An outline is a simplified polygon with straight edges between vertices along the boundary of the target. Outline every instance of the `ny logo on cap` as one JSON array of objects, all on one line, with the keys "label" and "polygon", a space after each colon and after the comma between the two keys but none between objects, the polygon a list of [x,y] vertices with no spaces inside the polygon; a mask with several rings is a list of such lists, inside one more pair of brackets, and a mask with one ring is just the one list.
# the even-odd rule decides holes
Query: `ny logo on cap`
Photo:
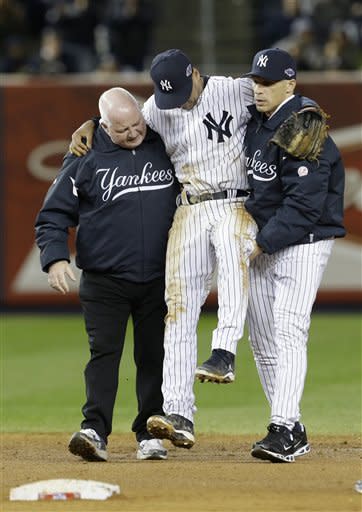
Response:
[{"label": "ny logo on cap", "polygon": [[257,66],[262,67],[266,67],[267,61],[268,61],[268,57],[269,56],[261,54],[257,62]]},{"label": "ny logo on cap", "polygon": [[163,91],[169,91],[173,89],[171,84],[169,80],[161,80],[160,83],[160,85]]}]

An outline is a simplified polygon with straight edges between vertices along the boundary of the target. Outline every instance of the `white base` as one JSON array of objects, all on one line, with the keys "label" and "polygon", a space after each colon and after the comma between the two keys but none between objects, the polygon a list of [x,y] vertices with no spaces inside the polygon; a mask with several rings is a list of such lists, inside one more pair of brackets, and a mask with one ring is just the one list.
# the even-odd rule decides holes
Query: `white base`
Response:
[{"label": "white base", "polygon": [[120,494],[120,486],[91,480],[61,479],[55,479],[51,480],[45,480],[23,485],[10,489],[10,501],[19,500],[26,501],[47,500],[45,501],[56,500],[87,499],[90,500],[104,500],[115,494]]}]

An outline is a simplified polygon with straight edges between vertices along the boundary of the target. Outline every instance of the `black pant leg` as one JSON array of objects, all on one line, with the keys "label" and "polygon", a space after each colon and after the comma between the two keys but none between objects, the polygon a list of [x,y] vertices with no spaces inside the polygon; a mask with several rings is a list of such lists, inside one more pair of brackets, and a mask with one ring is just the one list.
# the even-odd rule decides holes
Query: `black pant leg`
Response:
[{"label": "black pant leg", "polygon": [[100,436],[106,440],[112,430],[113,411],[118,385],[119,366],[123,349],[126,329],[131,307],[129,299],[123,292],[117,281],[107,276],[84,272],[81,279],[80,288],[80,298],[85,320],[86,329],[88,334],[91,356],[84,373],[85,379],[87,400],[82,409],[85,420],[81,423],[82,428],[94,428]]},{"label": "black pant leg", "polygon": [[162,414],[163,398],[161,390],[164,353],[164,319],[167,311],[164,299],[164,278],[143,285],[143,293],[133,308],[132,313],[134,328],[134,358],[136,366],[136,390],[138,405],[138,414],[133,423],[132,429],[136,434],[137,441],[151,437],[147,432],[146,425],[147,419],[154,414]]}]

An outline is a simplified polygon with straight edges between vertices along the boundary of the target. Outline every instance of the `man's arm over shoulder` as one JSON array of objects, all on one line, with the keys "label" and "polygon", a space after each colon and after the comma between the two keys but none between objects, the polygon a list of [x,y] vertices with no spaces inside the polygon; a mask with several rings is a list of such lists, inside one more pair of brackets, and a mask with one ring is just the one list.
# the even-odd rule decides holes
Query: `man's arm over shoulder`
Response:
[{"label": "man's arm over shoulder", "polygon": [[73,132],[71,138],[71,142],[69,146],[69,151],[75,155],[79,157],[86,155],[87,153],[92,147],[94,131],[98,127],[99,123],[99,117],[94,117],[93,119],[87,120]]},{"label": "man's arm over shoulder", "polygon": [[157,132],[156,117],[157,119],[158,110],[155,102],[154,95],[153,95],[147,99],[144,104],[142,108],[142,112],[147,125],[155,131]]},{"label": "man's arm over shoulder", "polygon": [[35,235],[37,244],[40,250],[41,268],[46,271],[53,262],[60,260],[65,260],[70,261],[68,245],[68,240],[69,228],[77,225],[79,208],[78,192],[75,183],[77,171],[82,160],[72,155],[68,154],[65,158],[61,170],[48,191],[41,209],[37,216],[35,223]]}]

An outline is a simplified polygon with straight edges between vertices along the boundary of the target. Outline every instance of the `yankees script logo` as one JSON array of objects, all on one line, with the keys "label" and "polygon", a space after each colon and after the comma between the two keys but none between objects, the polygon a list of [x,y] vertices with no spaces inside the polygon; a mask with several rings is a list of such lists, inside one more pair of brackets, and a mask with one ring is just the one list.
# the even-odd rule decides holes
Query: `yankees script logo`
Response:
[{"label": "yankees script logo", "polygon": [[156,190],[169,187],[174,183],[174,177],[171,169],[152,170],[153,166],[151,162],[147,162],[143,167],[141,175],[136,174],[132,175],[123,175],[118,173],[119,171],[118,167],[113,169],[107,168],[97,169],[96,174],[102,176],[100,183],[101,188],[104,192],[102,196],[102,201],[114,200],[120,196],[129,193],[148,190]]},{"label": "yankees script logo", "polygon": [[223,110],[222,118],[219,124],[218,124],[209,112],[206,116],[206,119],[203,120],[203,122],[207,128],[208,132],[208,139],[213,140],[213,129],[218,135],[217,143],[221,143],[224,142],[224,136],[229,138],[233,135],[230,130],[230,124],[233,118],[233,116],[227,111]]},{"label": "yankees script logo", "polygon": [[276,176],[276,170],[277,166],[273,164],[270,165],[266,162],[259,159],[261,154],[261,150],[256,150],[252,157],[246,157],[246,166],[248,170],[247,173],[249,175],[253,175],[254,180],[263,181],[272,181]]}]

